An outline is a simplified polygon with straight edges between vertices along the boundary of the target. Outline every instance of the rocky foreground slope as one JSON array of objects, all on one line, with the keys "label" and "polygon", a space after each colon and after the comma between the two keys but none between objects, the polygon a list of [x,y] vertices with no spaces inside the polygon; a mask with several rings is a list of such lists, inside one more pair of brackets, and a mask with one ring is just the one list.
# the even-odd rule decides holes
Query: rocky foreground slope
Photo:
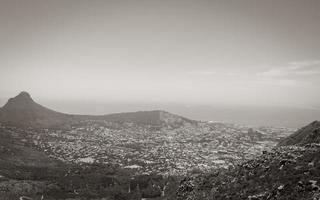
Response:
[{"label": "rocky foreground slope", "polygon": [[290,136],[281,141],[278,146],[297,145],[301,146],[312,143],[320,143],[320,121],[315,121],[310,124],[300,129],[296,132]]},{"label": "rocky foreground slope", "polygon": [[[320,199],[320,146],[317,139],[319,136],[319,122],[314,122],[309,125],[301,129],[291,136],[283,141],[280,146],[269,152],[265,152],[257,158],[249,161],[227,170],[218,170],[210,173],[194,175],[183,180],[180,185],[177,194],[179,200],[191,199],[195,200],[214,199],[262,199],[278,200],[281,199],[306,199],[315,200]],[[292,138],[296,138],[295,143]]]}]

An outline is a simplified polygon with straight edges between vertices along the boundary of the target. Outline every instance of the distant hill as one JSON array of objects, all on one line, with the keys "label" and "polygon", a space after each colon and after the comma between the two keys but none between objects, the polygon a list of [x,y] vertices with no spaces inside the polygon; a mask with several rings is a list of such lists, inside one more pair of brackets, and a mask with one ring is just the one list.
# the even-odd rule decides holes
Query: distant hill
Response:
[{"label": "distant hill", "polygon": [[0,109],[0,122],[4,124],[22,127],[45,128],[59,127],[63,126],[67,126],[73,123],[83,120],[103,120],[120,123],[125,122],[130,122],[140,124],[155,126],[163,126],[178,127],[183,125],[187,123],[193,123],[197,122],[186,118],[176,115],[172,114],[168,112],[159,110],[149,111],[144,111],[125,113],[120,113],[96,116],[90,115],[74,115],[61,113],[47,108],[35,102],[27,92],[21,92],[19,95],[13,98],[9,99],[7,103]]},{"label": "distant hill", "polygon": [[0,122],[5,124],[23,127],[32,127],[37,128],[46,127],[50,127],[63,124],[70,122],[74,120],[72,115],[63,114],[49,109],[33,101],[30,95],[26,92],[22,92],[14,98],[10,98],[6,104],[0,109]]},{"label": "distant hill", "polygon": [[184,124],[185,123],[195,123],[196,121],[185,118],[165,111],[157,110],[153,110],[155,111],[144,111],[125,113],[119,113],[102,116],[101,118],[107,121],[118,122],[130,122],[140,124],[144,124],[148,125],[159,126],[166,125],[174,127],[178,127]]},{"label": "distant hill", "polygon": [[296,145],[302,146],[307,144],[316,143],[320,143],[320,121],[315,121],[300,129],[293,134],[283,140],[279,143],[279,146]]}]

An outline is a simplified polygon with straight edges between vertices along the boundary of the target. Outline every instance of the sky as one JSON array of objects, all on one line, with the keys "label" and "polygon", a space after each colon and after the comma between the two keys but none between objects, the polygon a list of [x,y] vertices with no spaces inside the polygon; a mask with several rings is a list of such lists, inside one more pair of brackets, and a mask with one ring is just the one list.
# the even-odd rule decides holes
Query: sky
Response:
[{"label": "sky", "polygon": [[35,98],[44,101],[63,102],[70,101],[97,102],[146,103],[155,104],[176,103],[198,105],[234,105],[279,106],[320,109],[320,0],[212,0],[208,1],[196,0],[130,0],[126,1],[90,0],[0,0],[0,98],[5,99],[16,95],[21,91],[27,91]]}]

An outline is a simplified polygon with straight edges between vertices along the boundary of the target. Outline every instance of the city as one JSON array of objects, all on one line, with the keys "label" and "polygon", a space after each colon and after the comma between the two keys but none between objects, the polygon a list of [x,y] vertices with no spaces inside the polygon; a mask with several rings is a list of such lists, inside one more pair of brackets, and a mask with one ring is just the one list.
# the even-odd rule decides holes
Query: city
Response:
[{"label": "city", "polygon": [[199,122],[195,125],[187,123],[178,128],[164,127],[156,127],[131,123],[119,123],[103,121],[83,121],[80,123],[72,126],[71,130],[56,130],[46,129],[29,132],[28,137],[39,150],[43,151],[51,157],[67,162],[80,163],[100,163],[116,165],[120,167],[134,170],[138,174],[146,174],[157,173],[163,175],[184,175],[189,171],[195,169],[202,171],[209,171],[215,168],[225,168],[232,167],[239,162],[251,159],[259,155],[263,152],[271,149],[283,138],[291,134],[295,129],[283,128],[263,127],[253,128],[245,126],[232,124],[208,122]]}]

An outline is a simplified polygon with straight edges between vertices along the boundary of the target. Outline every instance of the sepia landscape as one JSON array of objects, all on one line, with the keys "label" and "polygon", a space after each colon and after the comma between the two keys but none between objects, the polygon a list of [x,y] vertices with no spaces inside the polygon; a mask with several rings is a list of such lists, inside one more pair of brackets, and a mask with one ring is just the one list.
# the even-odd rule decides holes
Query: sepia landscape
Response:
[{"label": "sepia landscape", "polygon": [[222,0],[204,1],[180,0],[139,0],[135,1],[91,0],[0,0],[0,200],[320,200],[320,9],[320,1],[316,0]]}]

